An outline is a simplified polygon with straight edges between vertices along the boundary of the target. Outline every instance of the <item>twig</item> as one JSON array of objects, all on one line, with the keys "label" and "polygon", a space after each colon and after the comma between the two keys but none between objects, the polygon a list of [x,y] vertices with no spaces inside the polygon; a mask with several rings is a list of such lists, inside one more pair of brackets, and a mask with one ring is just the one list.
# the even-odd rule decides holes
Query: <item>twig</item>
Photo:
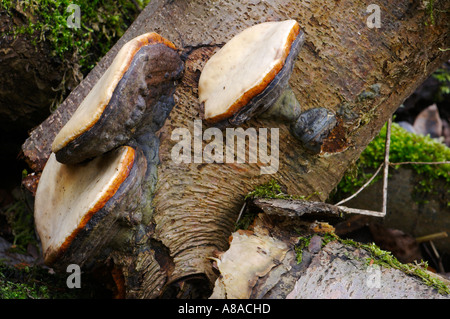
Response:
[{"label": "twig", "polygon": [[439,272],[441,273],[445,272],[442,262],[442,260],[433,242],[433,241],[429,240],[431,241],[428,242],[432,249],[435,256],[437,260],[437,266],[438,264]]},{"label": "twig", "polygon": [[[338,207],[347,211],[345,212],[351,213],[382,217],[386,216],[387,206],[387,197],[389,162],[389,156],[390,142],[391,130],[392,118],[389,118],[387,125],[385,147],[385,154],[384,163],[382,163],[374,174],[359,190],[349,197],[335,204]],[[340,205],[348,201],[358,195],[362,190],[368,186],[377,175],[380,171],[384,165],[383,182],[383,197],[382,210],[381,212],[364,210],[348,208]]]},{"label": "twig", "polygon": [[322,202],[316,202],[304,200],[259,198],[254,200],[253,199],[253,204],[263,210],[267,215],[275,215],[293,218],[301,217],[306,220],[315,219],[323,219],[328,220],[341,219],[346,214],[358,214],[379,217],[383,217],[381,212],[362,209],[349,208],[344,206],[338,206]]},{"label": "twig", "polygon": [[369,180],[359,189],[354,194],[347,198],[342,200],[336,204],[334,205],[338,206],[350,200],[356,196],[364,189],[369,185],[378,174],[383,166],[383,163],[382,163],[377,170]]},{"label": "twig", "polygon": [[244,203],[242,207],[241,208],[240,212],[236,221],[236,225],[238,223],[246,206],[247,202],[245,200]]},{"label": "twig", "polygon": [[416,238],[416,242],[419,243],[420,243],[433,240],[440,239],[448,237],[448,234],[444,231],[445,232],[441,232],[428,235],[419,237]]},{"label": "twig", "polygon": [[446,164],[450,164],[450,161],[442,161],[440,162],[402,162],[394,163],[390,163],[388,164],[392,166],[401,165],[411,164],[420,165],[437,165]]},{"label": "twig", "polygon": [[392,116],[388,119],[386,132],[385,151],[384,165],[383,184],[383,201],[382,212],[385,216],[386,215],[387,209],[387,194],[388,182],[389,160],[390,140],[391,132]]},{"label": "twig", "polygon": [[357,214],[369,216],[380,217],[384,217],[384,214],[381,212],[374,211],[361,209],[350,208],[343,206],[336,206],[343,211],[348,214]]}]

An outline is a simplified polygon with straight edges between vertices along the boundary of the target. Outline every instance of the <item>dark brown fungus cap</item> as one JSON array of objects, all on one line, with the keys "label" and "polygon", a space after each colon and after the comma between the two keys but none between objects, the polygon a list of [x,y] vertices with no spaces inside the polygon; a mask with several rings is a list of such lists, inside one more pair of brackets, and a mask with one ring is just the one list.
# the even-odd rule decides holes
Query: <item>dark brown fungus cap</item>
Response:
[{"label": "dark brown fungus cap", "polygon": [[[67,164],[75,164],[102,154],[128,142],[132,136],[150,122],[145,119],[151,116],[160,116],[159,112],[166,113],[174,105],[172,95],[175,89],[175,81],[181,77],[184,66],[175,48],[174,44],[155,33],[146,33],[131,40],[122,47],[111,64],[55,138],[52,145],[52,151],[56,154],[56,158],[59,162]],[[158,110],[152,110],[157,102],[161,102],[158,106]]]}]

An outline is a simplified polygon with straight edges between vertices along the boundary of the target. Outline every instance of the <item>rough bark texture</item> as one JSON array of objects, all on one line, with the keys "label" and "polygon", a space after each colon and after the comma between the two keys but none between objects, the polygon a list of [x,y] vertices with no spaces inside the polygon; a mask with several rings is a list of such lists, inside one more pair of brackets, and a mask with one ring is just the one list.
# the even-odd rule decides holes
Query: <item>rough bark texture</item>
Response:
[{"label": "rough bark texture", "polygon": [[[212,256],[215,250],[225,251],[245,194],[256,186],[274,178],[291,194],[308,195],[317,192],[313,199],[324,200],[341,178],[349,163],[357,159],[360,153],[404,99],[436,68],[450,56],[450,52],[441,52],[438,48],[449,47],[448,20],[446,16],[450,5],[445,1],[435,1],[435,26],[426,26],[429,16],[425,9],[406,1],[382,1],[378,3],[381,9],[382,26],[379,30],[366,27],[366,3],[350,1],[299,2],[295,1],[154,1],[150,3],[120,40],[70,95],[55,113],[34,130],[23,146],[24,153],[31,167],[36,171],[43,170],[54,137],[111,62],[120,47],[132,38],[145,32],[154,31],[174,42],[185,60],[185,75],[175,94],[176,105],[154,140],[159,165],[155,166],[154,182],[145,204],[147,212],[139,225],[132,228],[133,239],[127,251],[118,246],[109,256],[123,273],[127,297],[146,298],[161,296],[204,296],[209,294],[216,276],[207,257]],[[290,84],[304,111],[316,107],[324,107],[337,114],[339,121],[326,146],[331,156],[321,157],[308,153],[290,133],[287,125],[265,119],[253,119],[242,127],[280,128],[280,160],[278,173],[270,175],[260,175],[260,169],[264,164],[212,163],[175,164],[171,157],[171,151],[176,142],[170,139],[172,131],[177,128],[188,128],[193,136],[194,120],[202,119],[197,94],[197,84],[204,62],[224,43],[241,30],[257,23],[285,19],[297,19],[305,33],[306,41],[294,68]]]}]

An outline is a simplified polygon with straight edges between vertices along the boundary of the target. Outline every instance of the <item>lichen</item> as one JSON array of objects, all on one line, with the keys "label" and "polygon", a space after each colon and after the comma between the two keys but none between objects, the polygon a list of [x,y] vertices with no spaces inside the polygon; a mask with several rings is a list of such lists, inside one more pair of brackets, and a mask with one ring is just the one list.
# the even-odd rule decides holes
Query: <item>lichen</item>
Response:
[{"label": "lichen", "polygon": [[379,95],[380,93],[381,84],[378,83],[371,85],[369,89],[364,91],[360,94],[357,96],[356,101],[359,102],[363,101],[367,99],[373,99]]}]

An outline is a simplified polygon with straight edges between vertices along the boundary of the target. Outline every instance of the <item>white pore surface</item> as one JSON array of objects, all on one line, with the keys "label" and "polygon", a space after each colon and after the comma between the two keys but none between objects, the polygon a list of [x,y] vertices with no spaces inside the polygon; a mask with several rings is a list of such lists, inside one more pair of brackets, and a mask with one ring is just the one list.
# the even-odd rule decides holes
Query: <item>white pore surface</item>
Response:
[{"label": "white pore surface", "polygon": [[65,241],[77,228],[85,215],[95,208],[100,209],[111,196],[111,190],[115,189],[119,177],[127,167],[127,152],[135,152],[132,148],[124,146],[104,155],[98,157],[87,163],[72,165],[61,164],[56,160],[54,152],[52,153],[42,173],[38,186],[35,199],[35,209],[34,213],[36,228],[42,243],[43,252],[45,256],[57,251]]},{"label": "white pore surface", "polygon": [[234,37],[209,59],[204,68],[199,80],[199,100],[204,103],[205,120],[227,112],[232,105],[242,97],[244,93],[259,85],[268,73],[276,66],[284,63],[288,42],[290,32],[297,23],[294,19],[280,22],[268,22],[259,24],[246,29]]}]

